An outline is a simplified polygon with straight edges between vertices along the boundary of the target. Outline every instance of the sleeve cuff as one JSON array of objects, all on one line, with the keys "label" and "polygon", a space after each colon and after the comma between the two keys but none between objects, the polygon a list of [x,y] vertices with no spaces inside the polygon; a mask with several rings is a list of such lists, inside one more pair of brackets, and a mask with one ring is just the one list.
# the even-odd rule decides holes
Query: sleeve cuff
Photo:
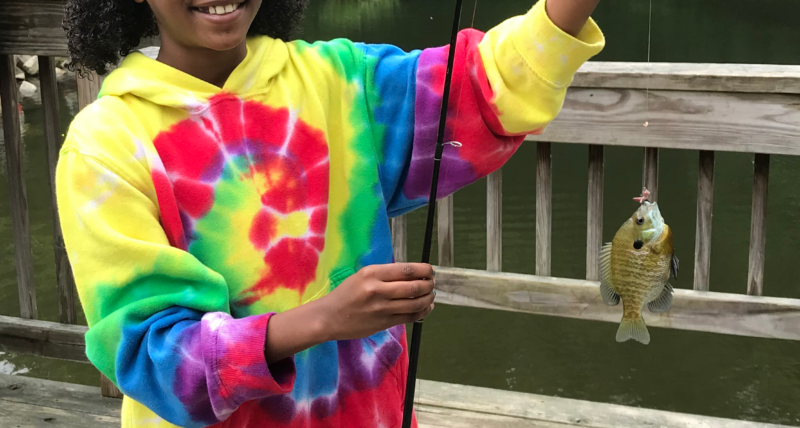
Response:
[{"label": "sleeve cuff", "polygon": [[605,44],[605,38],[595,21],[591,17],[587,22],[576,38],[562,30],[551,21],[545,10],[546,0],[541,0],[519,21],[512,34],[515,46],[520,54],[536,74],[547,83],[555,88],[562,88],[569,85],[580,66],[602,50]]},{"label": "sleeve cuff", "polygon": [[264,353],[268,323],[273,313],[238,319],[228,318],[220,319],[214,340],[214,358],[221,397],[230,407],[235,408],[249,400],[287,393],[293,389],[296,373],[294,358],[290,357],[272,364],[267,364]]}]

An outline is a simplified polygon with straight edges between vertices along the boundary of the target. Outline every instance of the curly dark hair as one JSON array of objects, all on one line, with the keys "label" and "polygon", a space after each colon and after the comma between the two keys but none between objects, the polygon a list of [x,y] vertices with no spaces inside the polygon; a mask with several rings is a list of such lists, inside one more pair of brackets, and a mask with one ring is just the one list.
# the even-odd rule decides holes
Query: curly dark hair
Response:
[{"label": "curly dark hair", "polygon": [[[159,32],[154,15],[146,2],[138,3],[131,0],[69,0],[66,5],[64,22],[62,26],[66,33],[70,58],[67,69],[81,73],[85,70],[93,71],[101,75],[106,73],[110,65],[117,64],[120,59],[134,50],[144,38],[157,36]],[[291,40],[299,30],[309,0],[264,0],[249,30],[248,35],[265,35],[286,41]]]}]

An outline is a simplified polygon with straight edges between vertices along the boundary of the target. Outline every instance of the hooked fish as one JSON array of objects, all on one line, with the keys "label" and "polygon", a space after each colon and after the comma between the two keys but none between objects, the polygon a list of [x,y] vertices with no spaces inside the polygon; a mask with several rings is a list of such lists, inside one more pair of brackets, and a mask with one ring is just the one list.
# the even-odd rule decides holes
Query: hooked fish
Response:
[{"label": "hooked fish", "polygon": [[600,289],[602,298],[607,305],[616,306],[621,300],[623,304],[623,316],[616,335],[616,342],[623,342],[632,339],[644,344],[650,343],[650,336],[642,316],[642,310],[645,304],[652,313],[662,313],[671,309],[673,288],[668,282],[670,275],[677,279],[679,261],[674,252],[672,231],[662,217],[657,203],[648,201],[650,193],[645,187],[641,196],[633,199],[639,202],[640,206],[616,233],[612,241],[604,245],[600,253],[601,282]]}]

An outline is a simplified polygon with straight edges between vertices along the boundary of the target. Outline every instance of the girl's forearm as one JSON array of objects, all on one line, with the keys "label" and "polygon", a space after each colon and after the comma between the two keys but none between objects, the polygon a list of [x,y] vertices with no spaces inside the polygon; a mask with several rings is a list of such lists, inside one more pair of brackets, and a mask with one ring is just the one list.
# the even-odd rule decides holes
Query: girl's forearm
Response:
[{"label": "girl's forearm", "polygon": [[577,36],[586,23],[598,4],[600,0],[546,0],[546,11],[551,21],[565,32],[573,36]]},{"label": "girl's forearm", "polygon": [[289,357],[328,340],[326,327],[323,315],[324,311],[320,310],[318,300],[281,313],[276,314],[271,317],[267,327],[265,349],[265,358],[269,365]]}]

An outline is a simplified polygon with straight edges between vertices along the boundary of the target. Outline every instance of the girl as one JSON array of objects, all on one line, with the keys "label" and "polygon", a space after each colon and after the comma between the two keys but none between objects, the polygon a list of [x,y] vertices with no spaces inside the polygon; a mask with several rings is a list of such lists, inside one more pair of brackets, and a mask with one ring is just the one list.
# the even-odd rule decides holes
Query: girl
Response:
[{"label": "girl", "polygon": [[[347,40],[313,43],[288,40],[305,10],[304,0],[68,0],[65,25],[74,67],[103,73],[122,56],[126,58],[105,80],[99,98],[74,118],[62,149],[57,172],[58,205],[68,252],[89,326],[85,344],[89,359],[124,392],[122,427],[400,427],[407,366],[404,324],[425,317],[433,308],[433,270],[428,264],[393,264],[389,219],[427,203],[448,47],[405,52],[393,46],[357,44]],[[542,0],[526,14],[509,19],[486,33],[466,29],[458,36],[447,137],[464,145],[445,148],[439,196],[447,195],[503,166],[528,134],[541,132],[560,110],[566,89],[579,66],[602,49],[604,37],[589,16],[599,0]],[[143,37],[160,35],[161,48],[155,61],[133,50]]]}]

